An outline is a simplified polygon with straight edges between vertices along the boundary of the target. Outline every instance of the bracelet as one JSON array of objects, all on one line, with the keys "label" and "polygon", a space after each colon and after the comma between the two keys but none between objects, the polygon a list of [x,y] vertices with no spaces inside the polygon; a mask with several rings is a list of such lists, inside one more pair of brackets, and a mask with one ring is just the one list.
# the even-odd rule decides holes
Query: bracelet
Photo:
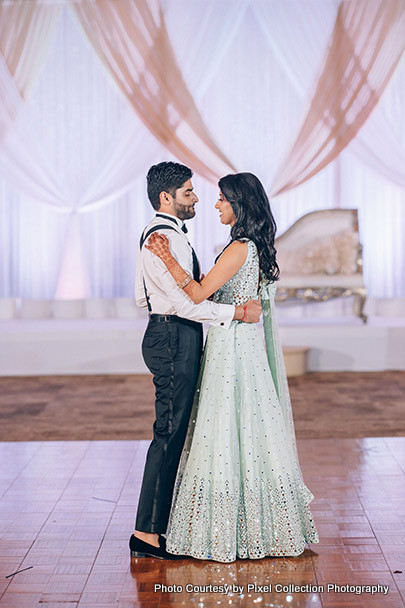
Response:
[{"label": "bracelet", "polygon": [[190,275],[190,274],[187,273],[187,275],[185,279],[180,283],[177,283],[178,287],[182,289],[188,285],[191,282],[192,278]]},{"label": "bracelet", "polygon": [[247,308],[246,305],[243,305],[244,312],[243,316],[241,320],[241,322],[243,322],[247,312]]}]

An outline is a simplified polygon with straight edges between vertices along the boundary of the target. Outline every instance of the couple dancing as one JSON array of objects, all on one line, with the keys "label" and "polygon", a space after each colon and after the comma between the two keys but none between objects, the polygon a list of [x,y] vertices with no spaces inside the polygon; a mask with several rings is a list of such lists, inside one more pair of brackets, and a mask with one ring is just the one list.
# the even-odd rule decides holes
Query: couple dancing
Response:
[{"label": "couple dancing", "polygon": [[[201,281],[197,257],[188,240],[184,221],[193,218],[198,199],[193,189],[191,169],[177,163],[163,162],[148,170],[148,196],[157,215],[143,231],[138,259],[136,286],[136,304],[149,309],[149,321],[142,344],[143,357],[154,378],[156,416],[153,439],[147,455],[134,532],[130,539],[131,556],[173,559],[183,556],[229,563],[238,558],[262,558],[266,556],[294,556],[303,553],[306,543],[320,542],[308,504],[314,497],[304,483],[298,459],[288,387],[276,323],[274,305],[275,283],[279,275],[274,244],[276,227],[267,196],[258,178],[249,173],[228,175],[219,180],[219,198],[216,204],[221,222],[231,227],[230,242],[217,259],[214,267]],[[211,323],[202,358],[202,322]],[[256,325],[262,311],[265,343]]]}]

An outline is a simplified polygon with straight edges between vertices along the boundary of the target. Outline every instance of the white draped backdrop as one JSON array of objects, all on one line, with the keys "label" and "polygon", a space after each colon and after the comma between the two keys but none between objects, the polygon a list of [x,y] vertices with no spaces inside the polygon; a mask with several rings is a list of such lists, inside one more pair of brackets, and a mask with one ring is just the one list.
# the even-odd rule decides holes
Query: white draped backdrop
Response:
[{"label": "white draped backdrop", "polygon": [[[48,2],[48,21],[29,70],[11,76],[2,52],[0,56],[1,131],[0,140],[0,297],[46,298],[109,297],[133,296],[135,265],[140,232],[153,213],[146,196],[145,175],[151,164],[174,157],[142,122],[94,50],[79,23],[78,13],[69,2]],[[320,62],[327,51],[340,3],[331,0],[161,0],[165,24],[181,73],[197,109],[223,157],[220,174],[227,161],[239,171],[250,171],[258,175],[271,194],[281,162],[289,151],[308,108],[320,68]],[[405,297],[405,61],[402,55],[376,108],[360,131],[336,159],[305,183],[272,198],[272,205],[280,233],[304,213],[320,208],[341,207],[358,208],[365,263],[365,282],[371,297]],[[188,225],[205,272],[213,262],[215,247],[227,239],[228,230],[220,225],[214,207],[218,188],[198,173],[193,180],[200,199],[195,220]]]}]

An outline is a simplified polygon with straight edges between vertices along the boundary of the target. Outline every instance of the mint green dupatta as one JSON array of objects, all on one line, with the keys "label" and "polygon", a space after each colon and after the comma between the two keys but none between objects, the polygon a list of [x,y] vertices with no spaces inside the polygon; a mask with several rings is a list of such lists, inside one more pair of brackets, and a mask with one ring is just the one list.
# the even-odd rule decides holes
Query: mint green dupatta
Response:
[{"label": "mint green dupatta", "polygon": [[283,414],[297,466],[299,467],[299,463],[291,404],[283,353],[277,322],[275,304],[275,297],[276,287],[275,283],[267,283],[261,283],[259,294],[261,300],[263,321],[263,326],[267,356],[271,373],[276,391]]}]

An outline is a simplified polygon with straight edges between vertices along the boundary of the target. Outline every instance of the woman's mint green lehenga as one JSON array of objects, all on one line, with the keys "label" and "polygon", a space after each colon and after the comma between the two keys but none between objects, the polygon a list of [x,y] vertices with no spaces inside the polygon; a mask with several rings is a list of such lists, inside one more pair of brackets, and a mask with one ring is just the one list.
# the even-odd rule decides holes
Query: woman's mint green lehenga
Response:
[{"label": "woman's mint green lehenga", "polygon": [[[200,559],[230,562],[238,558],[262,558],[266,556],[292,556],[302,554],[306,543],[318,543],[319,539],[309,506],[313,496],[304,483],[298,459],[288,387],[282,353],[275,321],[274,300],[275,284],[267,284],[260,289],[265,337],[264,343],[260,328],[255,325],[232,321],[230,328],[211,327],[208,333],[197,390],[177,477],[167,535],[167,550],[173,554],[188,555]],[[258,296],[259,261],[255,243],[248,241],[248,255],[242,267],[213,297],[216,302],[240,304]]]}]

